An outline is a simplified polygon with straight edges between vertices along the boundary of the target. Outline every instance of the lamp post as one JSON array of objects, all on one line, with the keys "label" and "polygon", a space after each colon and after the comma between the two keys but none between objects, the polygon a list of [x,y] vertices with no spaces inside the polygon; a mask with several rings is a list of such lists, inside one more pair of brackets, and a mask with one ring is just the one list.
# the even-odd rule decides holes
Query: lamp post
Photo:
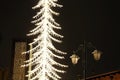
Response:
[{"label": "lamp post", "polygon": [[[86,67],[87,63],[86,65],[87,57],[86,53],[88,48],[92,48],[94,50],[90,53],[92,54],[95,61],[99,61],[101,57],[102,52],[96,49],[92,44],[93,43],[88,42],[90,43],[86,43],[85,40],[83,44],[80,44],[80,45],[77,50],[73,52],[73,53],[70,57],[73,65],[76,65],[77,64],[79,59],[81,59],[76,53],[81,50],[82,52],[82,56],[83,58],[82,59],[83,63],[82,61],[83,71],[83,78],[81,79],[78,80],[85,80],[86,76]],[[79,76],[80,76],[80,75],[79,74]]]}]

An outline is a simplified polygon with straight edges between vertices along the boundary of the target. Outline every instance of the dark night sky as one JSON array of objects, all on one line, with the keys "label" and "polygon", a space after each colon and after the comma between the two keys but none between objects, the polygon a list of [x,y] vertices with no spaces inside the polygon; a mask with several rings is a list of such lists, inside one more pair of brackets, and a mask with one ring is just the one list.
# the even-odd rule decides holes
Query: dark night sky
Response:
[{"label": "dark night sky", "polygon": [[[62,29],[61,34],[64,36],[62,46],[64,48],[60,48],[64,51],[68,52],[67,56],[68,64],[68,65],[72,64],[68,61],[70,61],[69,57],[72,53],[73,50],[76,50],[80,43],[84,42],[82,41],[84,40],[88,42],[92,42],[95,47],[103,52],[102,58],[101,59],[99,63],[99,67],[101,72],[110,71],[120,69],[120,57],[119,59],[120,53],[119,49],[120,41],[119,37],[120,31],[119,27],[120,25],[120,19],[119,21],[120,16],[119,7],[120,9],[119,2],[112,1],[108,0],[60,0],[60,2],[64,7],[60,9],[58,7],[58,12],[60,12],[60,16],[57,17],[56,20],[59,24],[61,24]],[[22,39],[26,38],[26,34],[27,34],[29,30],[33,28],[33,25],[29,22],[32,21],[32,16],[36,14],[33,12],[35,11],[30,8],[35,4],[34,0],[3,0],[0,2],[1,6],[0,13],[1,13],[0,18],[1,22],[0,23],[0,66],[3,67],[10,66],[11,62],[10,63],[11,58],[12,46],[11,48],[12,42],[12,40],[17,39]]]}]

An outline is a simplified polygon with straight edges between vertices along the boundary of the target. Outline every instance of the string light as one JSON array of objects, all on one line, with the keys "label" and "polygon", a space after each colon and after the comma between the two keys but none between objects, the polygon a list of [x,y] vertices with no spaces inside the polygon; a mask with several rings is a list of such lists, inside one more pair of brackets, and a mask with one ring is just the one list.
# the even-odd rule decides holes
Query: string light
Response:
[{"label": "string light", "polygon": [[[55,67],[53,66],[56,65],[62,67],[67,67],[67,65],[62,64],[54,60],[55,57],[60,59],[64,59],[64,56],[57,55],[56,53],[58,53],[62,55],[66,54],[66,53],[59,50],[55,48],[52,42],[54,41],[59,43],[63,42],[57,38],[63,38],[63,36],[59,34],[54,31],[56,29],[61,29],[60,25],[57,23],[53,17],[53,15],[58,15],[60,14],[52,10],[52,7],[62,7],[62,5],[57,4],[57,1],[59,0],[39,0],[39,1],[36,6],[35,6],[31,9],[40,9],[40,11],[34,16],[33,17],[34,21],[32,21],[33,25],[34,23],[36,27],[35,28],[31,30],[29,34],[27,34],[28,36],[37,35],[37,37],[28,45],[32,45],[33,47],[33,48],[25,52],[22,53],[25,54],[30,54],[31,51],[32,53],[32,57],[29,59],[25,61],[25,65],[22,65],[22,67],[29,67],[30,65],[32,66],[32,70],[30,71],[28,71],[27,77],[30,76],[30,80],[49,80],[51,78],[53,80],[59,80],[61,77],[56,73],[63,73],[66,71],[58,69]],[[54,54],[53,52],[54,50]]]}]

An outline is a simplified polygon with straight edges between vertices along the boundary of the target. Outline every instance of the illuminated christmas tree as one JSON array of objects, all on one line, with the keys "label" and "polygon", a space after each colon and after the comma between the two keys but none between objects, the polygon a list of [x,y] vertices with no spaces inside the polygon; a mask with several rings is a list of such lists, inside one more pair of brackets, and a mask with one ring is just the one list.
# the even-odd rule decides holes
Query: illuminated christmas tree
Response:
[{"label": "illuminated christmas tree", "polygon": [[36,27],[32,30],[30,32],[28,35],[28,36],[32,36],[36,35],[37,37],[28,45],[32,45],[32,48],[26,52],[23,52],[23,54],[30,54],[32,51],[32,57],[25,61],[25,65],[22,65],[22,67],[27,67],[32,66],[32,67],[31,71],[28,71],[27,77],[30,76],[30,80],[47,80],[51,79],[54,80],[58,80],[62,78],[57,74],[59,73],[63,73],[66,71],[59,69],[58,70],[55,66],[63,67],[67,67],[67,65],[62,64],[54,60],[54,58],[63,59],[64,59],[64,56],[62,55],[66,54],[66,53],[56,49],[53,44],[52,41],[60,43],[61,42],[60,38],[63,38],[63,36],[59,34],[54,31],[56,29],[61,29],[60,25],[54,20],[53,15],[58,15],[60,14],[52,10],[53,7],[62,7],[62,5],[57,4],[57,1],[59,0],[39,0],[39,1],[36,6],[33,7],[33,9],[39,9],[40,11],[34,16],[33,17],[34,21],[31,22],[34,23]]}]

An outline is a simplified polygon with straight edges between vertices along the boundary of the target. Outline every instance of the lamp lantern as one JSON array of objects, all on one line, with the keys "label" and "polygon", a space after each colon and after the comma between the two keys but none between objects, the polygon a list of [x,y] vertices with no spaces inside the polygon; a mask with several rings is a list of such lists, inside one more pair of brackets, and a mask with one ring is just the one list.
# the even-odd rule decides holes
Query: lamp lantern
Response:
[{"label": "lamp lantern", "polygon": [[72,54],[70,57],[73,64],[77,64],[79,59],[81,58],[77,55],[76,54]]},{"label": "lamp lantern", "polygon": [[92,52],[94,58],[96,61],[100,60],[101,56],[101,51],[95,50]]}]

